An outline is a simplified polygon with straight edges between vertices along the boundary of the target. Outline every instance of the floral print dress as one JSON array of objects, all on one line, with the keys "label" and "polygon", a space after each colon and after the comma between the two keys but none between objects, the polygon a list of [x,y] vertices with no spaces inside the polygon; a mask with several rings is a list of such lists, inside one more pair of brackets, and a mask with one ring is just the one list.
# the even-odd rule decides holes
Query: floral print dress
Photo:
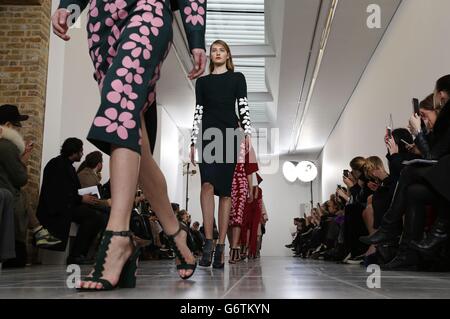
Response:
[{"label": "floral print dress", "polygon": [[141,114],[146,112],[149,106],[153,105],[156,97],[155,87],[160,75],[161,66],[170,49],[173,33],[172,27],[173,15],[172,10],[179,8],[181,13],[190,49],[198,48],[205,49],[206,0],[65,0],[61,0],[59,7],[71,10],[77,5],[82,12],[89,5],[87,29],[88,35],[89,52],[95,69],[94,77],[99,86],[101,94],[101,103],[88,135],[88,140],[106,154],[110,154],[112,145],[127,148],[139,153],[141,152]]}]

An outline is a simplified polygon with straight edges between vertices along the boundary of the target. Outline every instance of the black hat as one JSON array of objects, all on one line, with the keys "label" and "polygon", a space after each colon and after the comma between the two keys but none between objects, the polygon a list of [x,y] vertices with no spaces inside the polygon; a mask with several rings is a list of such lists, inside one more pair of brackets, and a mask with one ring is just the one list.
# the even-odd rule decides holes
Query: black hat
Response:
[{"label": "black hat", "polygon": [[17,106],[13,105],[6,104],[1,106],[0,107],[0,124],[5,124],[6,122],[10,122],[14,125],[20,127],[22,126],[20,122],[28,120],[29,116],[27,115],[22,115],[20,114]]}]

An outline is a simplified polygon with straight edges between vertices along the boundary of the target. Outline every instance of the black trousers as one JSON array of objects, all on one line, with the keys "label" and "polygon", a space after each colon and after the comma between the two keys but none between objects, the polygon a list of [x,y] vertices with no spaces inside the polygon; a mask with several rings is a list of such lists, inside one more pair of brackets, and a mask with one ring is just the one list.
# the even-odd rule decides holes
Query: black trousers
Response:
[{"label": "black trousers", "polygon": [[350,204],[345,207],[344,232],[344,245],[351,253],[352,257],[358,256],[364,253],[368,248],[368,246],[359,241],[359,237],[363,236],[368,235],[368,231],[364,222],[362,215],[364,208],[361,204],[355,203],[357,204]]},{"label": "black trousers", "polygon": [[423,184],[424,180],[423,176],[430,167],[419,167],[407,166],[402,170],[400,178],[397,184],[393,198],[389,208],[384,215],[381,224],[381,229],[391,232],[400,233],[402,228],[403,216],[406,212],[408,205],[407,196],[408,192],[408,188],[414,184]]},{"label": "black trousers", "polygon": [[79,226],[77,234],[74,241],[70,255],[74,257],[82,256],[86,256],[93,241],[100,231],[102,231],[104,227],[104,220],[102,216],[102,213],[86,205],[81,205],[71,209],[72,222],[76,222]]}]

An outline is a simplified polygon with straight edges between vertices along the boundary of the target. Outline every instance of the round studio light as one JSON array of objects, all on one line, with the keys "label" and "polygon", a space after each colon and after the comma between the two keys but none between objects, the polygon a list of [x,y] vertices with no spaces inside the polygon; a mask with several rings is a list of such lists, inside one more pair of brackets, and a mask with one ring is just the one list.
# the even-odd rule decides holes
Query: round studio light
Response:
[{"label": "round studio light", "polygon": [[303,182],[310,182],[314,180],[317,176],[318,173],[317,168],[314,163],[307,161],[303,161],[298,164],[296,168],[297,172],[297,177]]},{"label": "round studio light", "polygon": [[296,181],[298,175],[297,171],[296,166],[293,162],[287,161],[283,164],[283,174],[286,179],[290,182],[295,182],[295,179]]}]

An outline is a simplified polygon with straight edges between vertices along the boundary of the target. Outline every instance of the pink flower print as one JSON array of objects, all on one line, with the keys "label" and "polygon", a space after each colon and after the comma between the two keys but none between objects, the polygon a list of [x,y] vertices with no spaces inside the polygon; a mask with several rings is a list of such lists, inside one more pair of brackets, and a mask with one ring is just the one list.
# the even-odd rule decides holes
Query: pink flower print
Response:
[{"label": "pink flower print", "polygon": [[110,107],[105,112],[106,117],[100,116],[96,117],[94,121],[94,125],[98,127],[106,127],[106,132],[111,134],[112,133],[117,132],[117,134],[122,140],[126,140],[128,137],[128,129],[132,129],[136,127],[136,123],[133,119],[132,113],[128,112],[123,112],[119,115],[117,109]]},{"label": "pink flower print", "polygon": [[127,11],[125,9],[127,5],[126,1],[124,0],[115,0],[115,2],[111,3],[107,3],[104,8],[106,12],[110,12],[111,13],[111,17],[106,19],[106,20],[105,24],[111,27],[114,25],[114,21],[121,20],[125,19],[128,15]]},{"label": "pink flower print", "polygon": [[89,15],[94,18],[98,17],[99,12],[97,7],[96,4],[96,0],[92,0],[90,4]]},{"label": "pink flower print", "polygon": [[89,26],[89,30],[91,34],[91,36],[88,40],[89,49],[90,48],[92,48],[93,44],[99,42],[100,40],[100,36],[97,34],[95,33],[98,32],[100,30],[101,24],[100,22],[95,23],[97,24],[90,23]]},{"label": "pink flower print", "polygon": [[[140,33],[147,36],[151,33],[156,36],[159,34],[159,29],[157,29],[162,27],[164,23],[162,19],[158,17],[155,17],[152,13],[148,12],[146,12],[141,16],[137,15],[137,16],[132,17],[131,22],[128,26],[129,28],[136,27],[140,27],[139,32],[140,30]],[[144,22],[151,25],[150,30],[147,25],[143,25],[143,21]]]},{"label": "pink flower print", "polygon": [[[122,61],[123,66],[124,67],[117,70],[117,75],[123,77],[125,77],[126,82],[130,84],[134,81],[134,82],[138,84],[142,84],[143,80],[141,75],[145,72],[144,68],[140,66],[140,61],[141,60],[137,59],[133,61],[130,57],[126,56]],[[137,74],[133,74],[132,69],[134,69],[136,73]]]},{"label": "pink flower print", "polygon": [[112,103],[116,104],[120,102],[120,106],[124,109],[133,110],[135,109],[135,105],[133,101],[137,99],[138,95],[132,91],[132,86],[128,84],[124,84],[119,80],[115,80],[110,84],[115,91],[110,91],[107,95],[107,100]]},{"label": "pink flower print", "polygon": [[149,12],[153,11],[153,8],[155,8],[155,12],[160,16],[163,16],[163,10],[162,12],[163,6],[164,5],[160,2],[156,0],[139,0],[136,7],[135,11],[139,11],[140,10]]},{"label": "pink flower print", "polygon": [[[142,52],[144,60],[149,60],[151,56],[151,52],[153,49],[152,45],[150,44],[150,40],[145,36],[141,36],[137,33],[133,33],[130,37],[130,41],[126,42],[123,46],[124,51],[125,50],[132,50],[132,51],[131,55],[135,58],[139,57]],[[143,48],[137,46],[137,42],[138,43],[145,47]]]},{"label": "pink flower print", "polygon": [[[203,16],[205,15],[205,9],[201,6],[194,0],[191,0],[191,3],[189,7],[185,7],[184,12],[187,16],[186,21],[186,23],[191,23],[195,26],[198,23],[203,26],[204,24],[204,20]],[[200,3],[204,3],[204,0],[203,1],[203,2],[199,0]]]},{"label": "pink flower print", "polygon": [[116,52],[115,46],[120,37],[121,33],[119,29],[116,25],[114,25],[111,30],[111,34],[108,38],[108,43],[110,46],[108,50],[109,57],[108,60],[109,63],[112,62],[112,58],[116,56],[117,54],[117,50]]},{"label": "pink flower print", "polygon": [[142,131],[143,130],[139,129],[139,136],[138,145],[141,146],[142,146]]}]

